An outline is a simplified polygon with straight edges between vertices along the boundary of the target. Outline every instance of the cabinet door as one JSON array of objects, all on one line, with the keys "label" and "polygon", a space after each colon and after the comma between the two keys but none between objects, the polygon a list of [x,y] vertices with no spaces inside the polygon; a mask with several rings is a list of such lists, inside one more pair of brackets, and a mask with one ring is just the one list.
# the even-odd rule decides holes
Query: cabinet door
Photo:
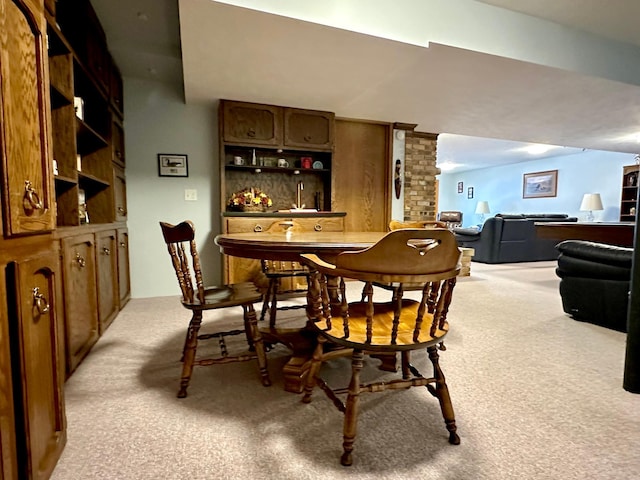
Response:
[{"label": "cabinet door", "polygon": [[119,303],[118,274],[118,257],[117,238],[115,229],[96,233],[96,255],[97,277],[98,299],[98,315],[100,328],[100,332],[103,333],[117,315]]},{"label": "cabinet door", "polygon": [[126,183],[125,172],[123,168],[114,164],[113,187],[115,214],[115,222],[125,222],[127,219]]},{"label": "cabinet door", "polygon": [[225,142],[245,144],[278,146],[282,144],[282,107],[230,101],[223,101],[223,137]]},{"label": "cabinet door", "polygon": [[67,374],[71,374],[86,355],[97,340],[99,335],[95,260],[95,248],[93,234],[86,234],[78,236],[66,238],[62,240],[65,314]]},{"label": "cabinet door", "polygon": [[126,304],[130,297],[130,287],[129,264],[129,254],[128,231],[125,227],[117,230],[118,240],[118,273],[119,293],[119,297],[120,309]]},{"label": "cabinet door", "polygon": [[5,276],[0,274],[0,479],[6,480],[18,478],[17,452],[16,448],[15,425],[10,348],[8,311],[7,300],[7,295],[5,287]]},{"label": "cabinet door", "polygon": [[315,111],[289,108],[284,108],[284,146],[299,147],[307,149],[330,150],[333,148],[334,136],[334,114],[330,112]]},{"label": "cabinet door", "polygon": [[31,4],[20,0],[0,0],[0,100],[0,113],[2,117],[0,137],[0,152],[3,174],[2,178],[4,231],[5,236],[9,236],[51,230],[54,226],[55,205],[51,198],[51,179],[49,158],[50,136],[48,117],[49,107],[49,89],[46,65],[47,57],[45,37],[46,29],[42,12],[30,12]]},{"label": "cabinet door", "polygon": [[387,124],[339,119],[336,123],[336,139],[332,167],[332,193],[331,210],[348,212],[345,218],[345,232],[361,231],[386,231],[390,220],[391,181],[389,180],[391,159],[389,140],[391,127]]},{"label": "cabinet door", "polygon": [[16,430],[24,432],[24,440],[18,435],[19,442],[18,455],[22,470],[21,478],[48,479],[64,447],[66,439],[63,388],[64,374],[60,364],[59,343],[59,328],[56,317],[56,288],[55,279],[58,263],[57,251],[50,251],[11,265],[9,273],[12,278],[15,297],[15,323],[11,329],[14,346],[12,353],[19,363],[18,373],[21,383],[14,382],[14,388],[22,390],[14,398],[21,398],[21,404],[16,403]]},{"label": "cabinet door", "polygon": [[111,138],[112,156],[113,161],[120,165],[124,167],[125,165],[125,153],[124,132],[122,123],[114,117],[112,124]]}]

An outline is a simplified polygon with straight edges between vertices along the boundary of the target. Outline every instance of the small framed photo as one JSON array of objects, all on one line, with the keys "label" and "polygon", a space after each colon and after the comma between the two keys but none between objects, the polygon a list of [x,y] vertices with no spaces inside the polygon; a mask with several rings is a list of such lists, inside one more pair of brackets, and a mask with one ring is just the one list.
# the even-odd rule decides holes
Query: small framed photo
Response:
[{"label": "small framed photo", "polygon": [[159,176],[176,177],[188,177],[188,162],[187,155],[177,154],[158,154],[158,172]]},{"label": "small framed photo", "polygon": [[468,187],[467,192],[467,198],[469,199],[473,199],[474,197],[474,187]]},{"label": "small framed photo", "polygon": [[523,177],[523,198],[555,197],[557,194],[557,182],[558,170],[551,170],[524,174]]},{"label": "small framed photo", "polygon": [[463,193],[463,182],[458,182],[457,185],[457,193]]}]

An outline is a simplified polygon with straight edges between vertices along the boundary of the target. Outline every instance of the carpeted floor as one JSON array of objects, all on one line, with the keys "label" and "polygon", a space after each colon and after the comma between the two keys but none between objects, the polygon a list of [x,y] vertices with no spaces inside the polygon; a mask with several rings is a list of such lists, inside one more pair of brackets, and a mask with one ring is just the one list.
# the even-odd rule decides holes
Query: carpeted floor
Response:
[{"label": "carpeted floor", "polygon": [[[562,312],[553,262],[494,265],[472,263],[472,276],[458,281],[449,316],[451,331],[440,359],[451,393],[462,444],[450,446],[438,404],[423,388],[364,395],[352,468],[340,467],[342,416],[320,391],[309,406],[301,403],[298,395],[284,392],[280,372],[289,352],[280,345],[268,355],[273,386],[261,387],[254,362],[196,368],[186,400],[175,398],[180,371],[179,355],[189,315],[176,297],[132,299],[66,384],[68,443],[52,478],[56,480],[101,479],[438,479],[459,480],[494,479],[636,479],[640,473],[640,398],[621,389],[626,335],[571,319]],[[348,378],[348,360],[339,360],[327,368],[329,376],[338,381]],[[281,321],[300,322],[301,309],[281,313]],[[376,360],[368,359],[364,375],[380,375]],[[414,362],[427,373],[427,359]],[[359,285],[350,285],[350,289],[359,294]]]}]

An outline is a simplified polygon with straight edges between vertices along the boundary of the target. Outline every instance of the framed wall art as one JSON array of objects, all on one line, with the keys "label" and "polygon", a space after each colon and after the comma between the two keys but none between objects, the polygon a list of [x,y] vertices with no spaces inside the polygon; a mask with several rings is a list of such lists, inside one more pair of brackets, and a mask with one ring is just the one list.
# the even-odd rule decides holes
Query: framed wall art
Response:
[{"label": "framed wall art", "polygon": [[468,187],[467,192],[467,198],[469,199],[473,199],[474,197],[474,187]]},{"label": "framed wall art", "polygon": [[457,193],[463,193],[463,182],[458,182],[457,185]]},{"label": "framed wall art", "polygon": [[554,197],[557,195],[557,184],[558,170],[548,170],[550,171],[545,171],[529,173],[523,175],[523,198],[531,198]]},{"label": "framed wall art", "polygon": [[188,177],[188,162],[187,155],[177,154],[158,154],[158,172],[159,176],[174,177]]}]

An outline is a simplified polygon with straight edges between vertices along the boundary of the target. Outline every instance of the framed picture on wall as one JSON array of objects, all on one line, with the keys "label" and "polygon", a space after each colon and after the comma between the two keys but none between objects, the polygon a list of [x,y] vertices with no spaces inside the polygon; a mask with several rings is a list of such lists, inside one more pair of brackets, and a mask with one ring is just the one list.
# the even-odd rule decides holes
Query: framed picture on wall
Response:
[{"label": "framed picture on wall", "polygon": [[159,176],[176,177],[188,177],[188,168],[187,155],[177,154],[158,154],[158,170]]},{"label": "framed picture on wall", "polygon": [[530,198],[553,197],[557,196],[557,182],[558,170],[548,170],[550,171],[545,171],[529,173],[523,175],[523,198]]},{"label": "framed picture on wall", "polygon": [[463,193],[463,182],[458,182],[457,185],[457,193]]},{"label": "framed picture on wall", "polygon": [[474,197],[474,187],[468,187],[467,192],[467,198],[469,199],[473,199]]}]

